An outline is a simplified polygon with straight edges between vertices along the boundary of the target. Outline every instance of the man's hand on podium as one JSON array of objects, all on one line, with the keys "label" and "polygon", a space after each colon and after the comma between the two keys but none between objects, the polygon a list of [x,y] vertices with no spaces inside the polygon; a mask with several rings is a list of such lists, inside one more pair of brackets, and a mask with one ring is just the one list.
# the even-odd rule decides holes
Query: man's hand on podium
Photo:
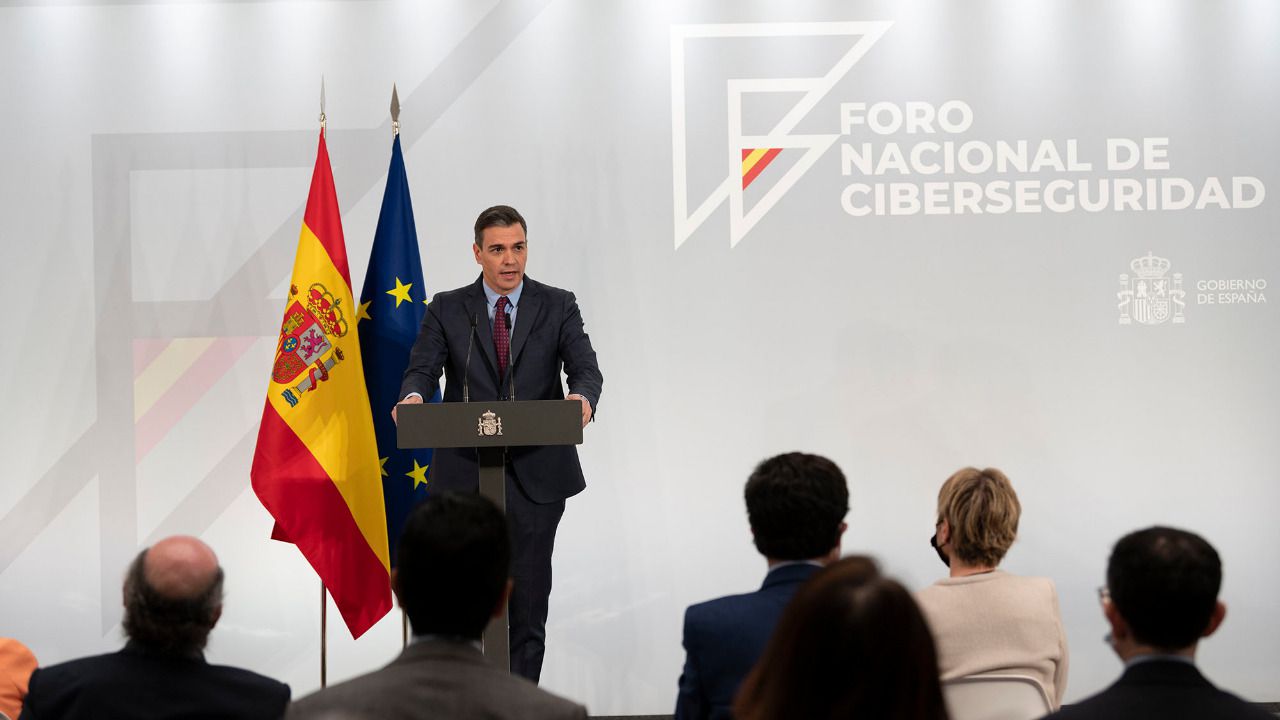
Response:
[{"label": "man's hand on podium", "polygon": [[585,428],[592,418],[592,409],[588,400],[581,395],[574,393],[576,394],[569,394],[566,399],[578,399],[582,405],[582,427]]},{"label": "man's hand on podium", "polygon": [[[415,393],[402,400],[399,404],[421,404],[423,401],[420,395]],[[391,413],[394,422],[398,424],[397,413],[398,404],[397,406],[392,408]]]}]

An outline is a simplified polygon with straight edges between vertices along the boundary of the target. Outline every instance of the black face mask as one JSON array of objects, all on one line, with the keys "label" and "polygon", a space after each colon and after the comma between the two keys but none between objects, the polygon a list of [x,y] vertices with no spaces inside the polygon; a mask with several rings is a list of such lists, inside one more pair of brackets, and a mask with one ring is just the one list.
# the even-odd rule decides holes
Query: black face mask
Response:
[{"label": "black face mask", "polygon": [[950,567],[950,559],[943,551],[937,542],[937,534],[935,533],[930,539],[930,544],[937,554],[940,560],[948,567]]}]

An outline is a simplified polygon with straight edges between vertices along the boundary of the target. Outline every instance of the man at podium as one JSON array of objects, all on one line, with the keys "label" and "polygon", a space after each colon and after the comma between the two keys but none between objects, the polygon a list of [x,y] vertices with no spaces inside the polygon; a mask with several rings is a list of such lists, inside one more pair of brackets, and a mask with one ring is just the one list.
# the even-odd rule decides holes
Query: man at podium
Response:
[{"label": "man at podium", "polygon": [[[419,403],[435,394],[443,371],[445,379],[444,402],[565,399],[561,368],[568,379],[569,398],[581,401],[583,427],[593,418],[602,387],[602,376],[573,293],[537,282],[523,274],[527,257],[526,221],[513,207],[499,205],[484,210],[475,221],[473,253],[483,273],[472,285],[436,294],[429,304],[402,381],[401,403]],[[506,510],[512,538],[512,575],[515,582],[509,605],[511,671],[537,683],[543,660],[555,534],[568,498],[584,490],[585,482],[575,446],[570,445],[509,448],[505,461]],[[478,463],[475,448],[437,448],[429,475],[432,490],[477,491]]]}]

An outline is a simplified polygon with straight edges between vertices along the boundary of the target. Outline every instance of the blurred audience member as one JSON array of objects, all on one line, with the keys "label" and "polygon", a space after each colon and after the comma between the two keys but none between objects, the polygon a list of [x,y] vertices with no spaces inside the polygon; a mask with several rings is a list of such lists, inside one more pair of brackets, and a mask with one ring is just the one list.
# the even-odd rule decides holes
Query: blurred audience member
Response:
[{"label": "blurred audience member", "polygon": [[11,718],[17,718],[21,711],[23,700],[27,693],[28,681],[37,664],[36,659],[29,649],[19,641],[8,638],[0,638],[0,712]]},{"label": "blurred audience member", "polygon": [[212,549],[194,537],[178,536],[162,540],[140,553],[129,568],[124,585],[124,630],[129,640],[123,650],[37,669],[31,677],[29,692],[21,718],[28,720],[92,718],[132,719],[213,717],[255,719],[281,718],[291,694],[287,685],[246,670],[208,664],[202,655],[206,642],[222,611],[223,572]]},{"label": "blurred audience member", "polygon": [[918,593],[916,598],[929,623],[937,647],[942,680],[989,673],[1020,674],[1040,682],[1055,708],[1061,704],[1067,682],[1068,651],[1054,583],[1047,578],[1017,576],[997,569],[1015,539],[1020,519],[1020,503],[1007,477],[997,469],[964,468],[951,476],[942,486],[938,498],[936,532],[931,541],[942,562],[949,566],[949,576]]},{"label": "blurred audience member", "polygon": [[1114,546],[1107,568],[1107,586],[1102,589],[1102,610],[1112,630],[1108,640],[1126,667],[1118,681],[1106,690],[1049,716],[1054,720],[1275,720],[1271,714],[1213,686],[1195,667],[1195,654],[1199,640],[1214,633],[1224,619],[1226,608],[1218,598],[1222,575],[1220,557],[1208,542],[1193,533],[1166,527],[1153,527],[1126,535]]},{"label": "blurred audience member", "polygon": [[427,718],[434,720],[521,720],[586,719],[586,708],[546,692],[483,656],[480,639],[490,618],[500,617],[511,591],[510,568],[511,549],[506,519],[492,502],[476,494],[443,492],[431,495],[410,513],[398,544],[398,567],[392,571],[393,590],[410,623],[414,636],[408,647],[386,667],[304,697],[289,708],[289,719],[329,720],[348,719],[388,720]]},{"label": "blurred audience member", "polygon": [[865,557],[850,557],[831,564],[802,585],[784,612],[762,657],[746,678],[732,706],[736,720],[787,720],[798,717],[808,720],[862,718],[881,720],[945,720],[948,716],[941,690],[933,642],[922,614],[908,592],[899,583],[879,575],[875,562]]},{"label": "blurred audience member", "polygon": [[688,654],[680,680],[675,720],[728,719],[734,693],[762,652],[786,604],[799,586],[823,565],[838,558],[841,537],[847,525],[842,521],[849,509],[846,479],[834,462],[816,455],[789,452],[760,462],[748,480],[744,491],[748,517],[756,548],[767,560],[769,570],[759,591],[720,598],[689,607],[684,619],[683,644]]}]

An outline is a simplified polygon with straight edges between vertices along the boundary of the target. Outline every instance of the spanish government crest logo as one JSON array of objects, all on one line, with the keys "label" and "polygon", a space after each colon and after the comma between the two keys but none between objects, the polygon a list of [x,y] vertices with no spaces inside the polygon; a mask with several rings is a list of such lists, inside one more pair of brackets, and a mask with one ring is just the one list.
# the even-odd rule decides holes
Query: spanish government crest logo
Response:
[{"label": "spanish government crest logo", "polygon": [[487,411],[483,413],[478,422],[478,436],[499,436],[503,434],[501,418],[491,411]]},{"label": "spanish government crest logo", "polygon": [[303,394],[316,389],[320,383],[328,380],[330,371],[345,358],[341,350],[333,342],[348,333],[348,324],[339,306],[340,302],[320,283],[311,284],[304,298],[298,298],[297,286],[291,286],[291,297],[295,298],[285,313],[272,375],[273,382],[289,386],[281,394],[291,407],[296,406]]},{"label": "spanish government crest logo", "polygon": [[1169,260],[1155,256],[1150,250],[1147,255],[1132,260],[1130,265],[1133,275],[1124,272],[1118,277],[1122,290],[1117,293],[1118,307],[1120,311],[1119,324],[1128,325],[1135,321],[1145,325],[1160,325],[1172,320],[1172,324],[1182,324],[1185,320],[1183,313],[1185,292],[1182,288],[1183,273],[1173,273],[1171,277],[1167,277],[1171,264]]}]

